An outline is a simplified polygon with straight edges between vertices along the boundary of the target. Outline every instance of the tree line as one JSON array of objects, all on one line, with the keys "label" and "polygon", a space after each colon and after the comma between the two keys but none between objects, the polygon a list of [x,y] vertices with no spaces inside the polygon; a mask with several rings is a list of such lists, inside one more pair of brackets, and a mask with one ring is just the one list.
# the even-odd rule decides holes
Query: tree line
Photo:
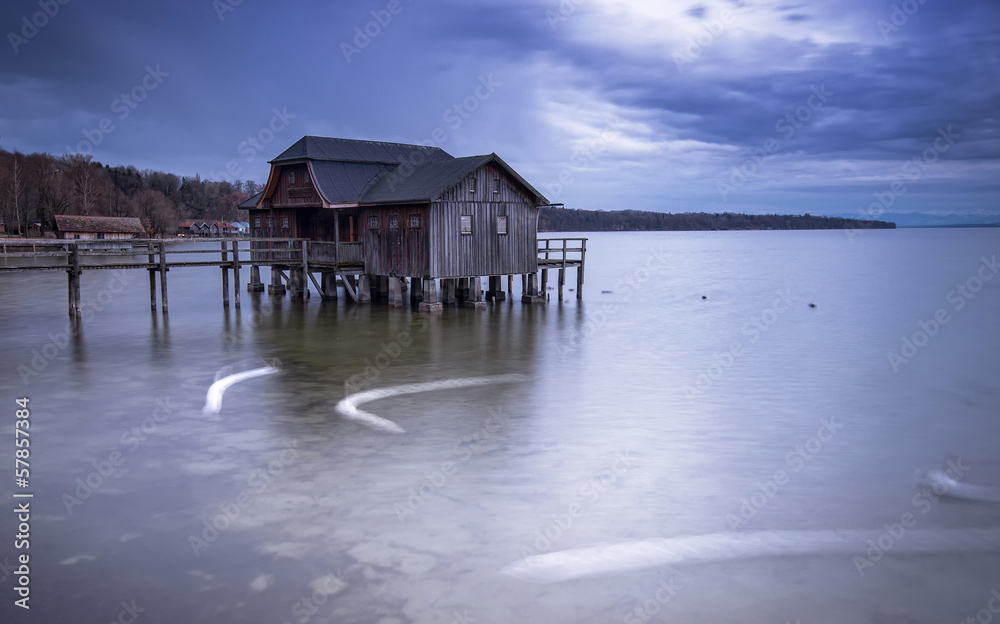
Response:
[{"label": "tree line", "polygon": [[539,230],[553,232],[614,231],[682,231],[705,230],[764,230],[837,229],[873,229],[896,228],[894,223],[881,221],[815,216],[809,214],[799,215],[767,214],[761,215],[730,213],[665,213],[631,210],[605,211],[568,209],[559,207],[544,207],[540,209]]},{"label": "tree line", "polygon": [[79,154],[55,156],[45,153],[24,154],[0,149],[0,219],[9,235],[25,235],[32,224],[39,223],[43,232],[52,231],[55,226],[54,216],[58,214],[93,216],[138,217],[151,236],[174,235],[181,220],[219,220],[229,222],[246,220],[246,211],[239,211],[238,205],[261,190],[261,186],[254,181],[216,182],[151,170],[140,171],[133,166],[108,166]]}]

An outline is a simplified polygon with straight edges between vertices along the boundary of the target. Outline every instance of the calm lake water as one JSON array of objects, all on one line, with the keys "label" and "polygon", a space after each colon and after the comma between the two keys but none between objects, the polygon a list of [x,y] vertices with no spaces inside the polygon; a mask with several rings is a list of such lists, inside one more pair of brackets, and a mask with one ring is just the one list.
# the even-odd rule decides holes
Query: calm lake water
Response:
[{"label": "calm lake water", "polygon": [[[244,294],[242,311],[222,309],[219,269],[177,269],[170,272],[170,314],[150,314],[146,273],[84,272],[83,300],[98,299],[80,333],[66,335],[66,277],[63,273],[0,274],[0,307],[4,465],[13,465],[15,397],[31,398],[31,483],[26,491],[5,477],[0,495],[12,509],[14,490],[31,492],[31,611],[13,608],[15,576],[0,568],[0,620],[31,622],[140,622],[344,623],[615,622],[933,623],[986,617],[1000,578],[999,545],[964,530],[1000,528],[1000,504],[924,492],[916,477],[951,462],[980,493],[1000,487],[1000,267],[1000,229],[929,229],[861,232],[590,233],[584,298],[533,306],[507,301],[483,310],[447,308],[441,315],[312,299],[302,302]],[[688,536],[778,535],[774,531],[798,531],[787,544],[731,561],[691,547],[693,559],[544,584],[502,572],[525,557],[587,546]],[[362,406],[406,430],[394,435],[336,414],[349,379],[355,391],[513,373],[520,381],[391,396]],[[861,542],[856,553],[811,551],[831,531],[884,531],[878,551]],[[280,371],[231,385],[217,414],[203,413],[207,391],[216,378],[271,364]],[[14,565],[15,516],[0,514],[4,558]],[[916,553],[929,539],[936,552]],[[598,573],[601,561],[580,565]]]}]

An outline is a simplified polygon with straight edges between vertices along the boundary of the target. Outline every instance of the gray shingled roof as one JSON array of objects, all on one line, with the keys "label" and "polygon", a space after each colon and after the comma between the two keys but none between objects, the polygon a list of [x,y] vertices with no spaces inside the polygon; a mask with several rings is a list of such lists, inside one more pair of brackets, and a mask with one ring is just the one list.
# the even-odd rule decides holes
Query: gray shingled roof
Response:
[{"label": "gray shingled roof", "polygon": [[407,162],[448,159],[451,155],[437,147],[375,141],[309,136],[305,136],[268,163],[277,164],[290,161],[313,160],[328,160],[332,161],[395,164]]},{"label": "gray shingled roof", "polygon": [[354,203],[385,174],[397,165],[391,165],[368,163],[324,161],[312,161],[311,166],[313,173],[313,177],[322,195],[328,202],[336,204],[343,203]]},{"label": "gray shingled roof", "polygon": [[61,232],[123,233],[132,234],[145,234],[145,230],[137,217],[111,217],[64,215],[55,215],[56,227]]},{"label": "gray shingled roof", "polygon": [[[495,154],[455,158],[440,148],[396,143],[305,136],[269,163],[276,164],[309,161],[313,174],[313,179],[323,198],[331,204],[428,202],[436,199],[452,186],[483,165],[493,163],[502,168],[536,197],[536,203],[548,203],[547,199]],[[260,199],[260,193],[240,204],[240,208],[254,208]]]},{"label": "gray shingled roof", "polygon": [[438,198],[452,186],[477,169],[489,163],[494,163],[502,168],[536,197],[537,202],[548,203],[544,196],[529,184],[508,165],[494,153],[485,155],[455,158],[448,160],[428,163],[414,167],[409,175],[405,175],[409,169],[401,166],[396,168],[383,177],[364,194],[360,201],[364,203],[395,203],[433,201]]},{"label": "gray shingled roof", "polygon": [[263,190],[238,205],[238,209],[251,209],[255,208],[263,193]]}]

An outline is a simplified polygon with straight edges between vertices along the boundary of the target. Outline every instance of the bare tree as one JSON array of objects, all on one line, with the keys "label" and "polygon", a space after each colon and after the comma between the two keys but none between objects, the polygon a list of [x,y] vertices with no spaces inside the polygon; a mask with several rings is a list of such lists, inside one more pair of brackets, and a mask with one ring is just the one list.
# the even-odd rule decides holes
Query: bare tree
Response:
[{"label": "bare tree", "polygon": [[27,238],[27,223],[22,223],[21,214],[24,207],[23,204],[26,193],[23,166],[21,154],[15,150],[13,157],[11,174],[8,187],[9,201],[12,205],[16,225],[22,236]]},{"label": "bare tree", "polygon": [[148,232],[152,235],[162,237],[166,234],[172,234],[176,232],[178,221],[178,211],[174,203],[165,197],[162,192],[155,189],[146,189],[136,194],[135,201],[138,214]]}]

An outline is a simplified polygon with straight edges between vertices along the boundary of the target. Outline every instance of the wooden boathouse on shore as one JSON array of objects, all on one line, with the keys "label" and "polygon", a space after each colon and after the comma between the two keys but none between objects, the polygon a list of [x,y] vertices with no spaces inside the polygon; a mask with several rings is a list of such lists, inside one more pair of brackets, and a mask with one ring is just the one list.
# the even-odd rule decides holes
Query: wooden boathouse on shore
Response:
[{"label": "wooden boathouse on shore", "polygon": [[[489,278],[485,299],[504,299],[503,277],[507,275],[508,293],[514,275],[522,276],[522,302],[542,301],[545,285],[538,286],[538,269],[559,268],[561,299],[565,268],[577,268],[577,297],[582,296],[584,241],[580,248],[540,250],[537,230],[539,209],[549,201],[496,154],[455,158],[438,147],[372,141],[305,136],[272,160],[269,176],[263,191],[239,206],[249,210],[251,245],[249,292],[264,290],[259,273],[260,264],[271,265],[270,294],[308,295],[307,279],[311,279],[324,298],[336,298],[338,276],[347,294],[359,304],[382,298],[391,306],[402,306],[402,290],[409,286],[411,297],[425,309],[440,309],[442,303],[462,302],[475,308],[484,304],[480,278]],[[308,241],[301,251],[285,246],[288,239]],[[566,251],[580,251],[579,258],[568,260]],[[281,265],[282,256],[301,261]],[[322,275],[318,283],[312,273]]]}]

